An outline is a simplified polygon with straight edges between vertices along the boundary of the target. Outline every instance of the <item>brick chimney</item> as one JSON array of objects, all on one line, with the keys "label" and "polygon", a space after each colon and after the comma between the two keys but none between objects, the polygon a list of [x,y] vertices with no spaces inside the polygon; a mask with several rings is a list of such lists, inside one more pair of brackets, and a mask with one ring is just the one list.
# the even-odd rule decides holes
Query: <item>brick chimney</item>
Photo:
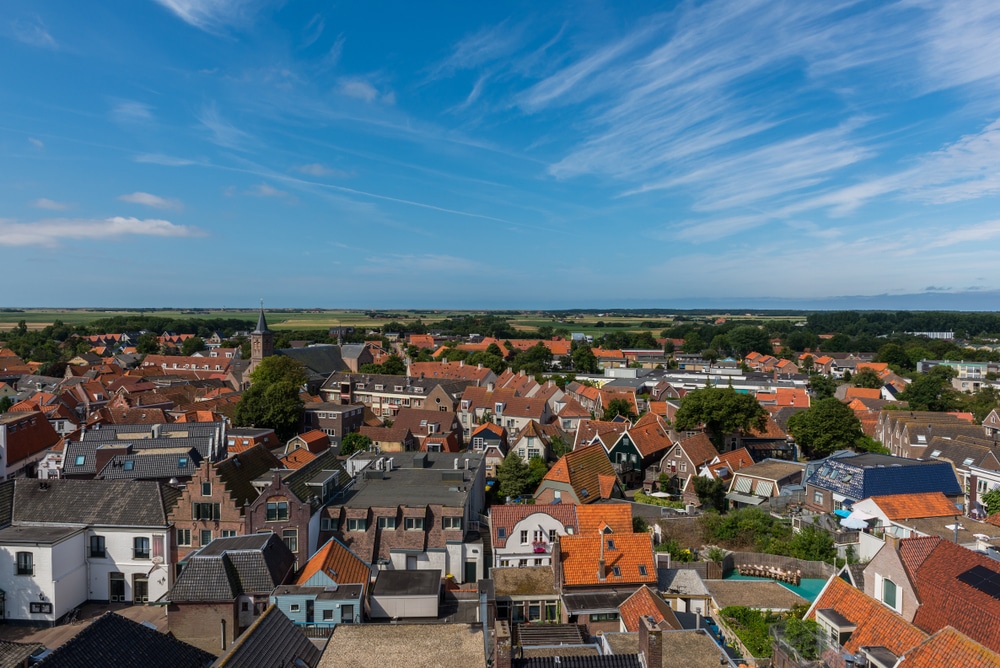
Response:
[{"label": "brick chimney", "polygon": [[653,623],[652,618],[648,616],[641,616],[638,630],[639,638],[639,652],[642,656],[644,660],[644,665],[650,668],[662,665],[662,640],[663,630]]},{"label": "brick chimney", "polygon": [[495,630],[494,634],[495,644],[494,660],[493,664],[494,668],[511,668],[512,662],[512,641],[509,626],[506,621],[498,620],[495,624]]}]

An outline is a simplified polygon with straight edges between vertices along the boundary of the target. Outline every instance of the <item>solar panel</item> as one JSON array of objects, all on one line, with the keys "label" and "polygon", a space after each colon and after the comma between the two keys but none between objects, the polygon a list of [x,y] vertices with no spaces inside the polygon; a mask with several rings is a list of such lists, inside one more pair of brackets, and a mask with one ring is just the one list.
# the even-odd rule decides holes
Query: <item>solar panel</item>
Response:
[{"label": "solar panel", "polygon": [[995,598],[1000,599],[1000,574],[992,570],[980,565],[972,568],[958,575],[957,579],[982,592]]}]

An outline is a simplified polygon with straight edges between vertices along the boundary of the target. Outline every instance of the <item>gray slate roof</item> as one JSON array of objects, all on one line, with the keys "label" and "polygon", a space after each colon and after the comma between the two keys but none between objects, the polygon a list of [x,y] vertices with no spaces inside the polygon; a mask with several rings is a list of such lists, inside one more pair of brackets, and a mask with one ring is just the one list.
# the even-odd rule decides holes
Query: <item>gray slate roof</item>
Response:
[{"label": "gray slate roof", "polygon": [[348,366],[343,362],[339,345],[317,345],[304,348],[289,348],[276,350],[276,354],[288,357],[300,362],[305,366],[309,380],[322,382],[334,372],[346,370]]},{"label": "gray slate roof", "polygon": [[22,643],[4,640],[0,640],[0,668],[17,668],[24,665],[24,663],[33,652],[45,646],[39,643]]},{"label": "gray slate roof", "polygon": [[168,499],[158,482],[122,480],[113,481],[56,479],[42,480],[24,478],[15,480],[12,518],[13,522],[123,526],[164,527],[168,524],[166,506]]},{"label": "gray slate roof", "polygon": [[205,668],[211,665],[215,657],[207,652],[117,614],[109,611],[90,624],[79,633],[54,651],[44,662],[45,668],[91,668],[101,666],[114,666],[118,668]]},{"label": "gray slate roof", "polygon": [[264,666],[296,666],[296,659],[312,668],[318,664],[322,653],[276,606],[271,605],[237,640],[232,647],[213,664],[213,668],[256,668]]},{"label": "gray slate roof", "polygon": [[115,479],[148,480],[168,480],[172,478],[189,478],[194,475],[203,458],[196,448],[167,448],[163,449],[140,449],[129,455],[121,455],[113,457],[98,474],[100,478],[108,480]]},{"label": "gray slate roof", "polygon": [[190,556],[186,567],[177,578],[167,597],[172,602],[232,601],[242,594],[269,594],[287,579],[294,569],[295,556],[275,533],[268,533],[217,539],[198,552]]},{"label": "gray slate roof", "polygon": [[[182,439],[159,438],[155,439],[140,439],[129,441],[110,440],[103,442],[94,440],[74,441],[67,441],[64,448],[63,469],[66,476],[96,475],[96,452],[99,446],[106,445],[120,447],[131,445],[134,451],[141,450],[167,449],[172,450],[183,447],[197,450],[202,459],[211,458],[211,438],[186,438]],[[77,465],[78,457],[84,457],[81,464]]]}]

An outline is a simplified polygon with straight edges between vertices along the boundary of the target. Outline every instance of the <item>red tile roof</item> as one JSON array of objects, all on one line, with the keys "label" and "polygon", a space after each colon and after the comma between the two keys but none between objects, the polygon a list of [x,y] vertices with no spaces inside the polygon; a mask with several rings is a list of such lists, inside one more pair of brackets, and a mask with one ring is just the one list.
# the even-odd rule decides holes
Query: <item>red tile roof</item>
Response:
[{"label": "red tile roof", "polygon": [[318,572],[322,570],[337,584],[361,584],[368,585],[371,575],[371,569],[367,564],[336,539],[331,539],[317,551],[315,555],[306,563],[296,578],[295,583],[299,585],[303,585]]},{"label": "red tile roof", "polygon": [[330,440],[326,433],[318,429],[314,429],[296,436],[292,439],[300,439],[308,450],[316,455],[330,447]]},{"label": "red tile roof", "polygon": [[627,433],[643,459],[665,452],[673,443],[667,431],[659,421],[646,421],[645,424],[633,426]]},{"label": "red tile roof", "polygon": [[610,527],[615,533],[632,533],[632,517],[631,508],[628,503],[607,503],[588,506],[575,506],[579,534],[590,534],[606,526]]},{"label": "red tile roof", "polygon": [[485,381],[493,372],[488,368],[475,365],[466,365],[461,362],[414,362],[410,364],[409,375],[413,377],[436,378],[454,380]]},{"label": "red tile roof", "polygon": [[305,448],[298,448],[280,459],[283,465],[289,469],[298,469],[304,466],[318,456]]},{"label": "red tile roof", "polygon": [[868,399],[877,399],[881,398],[881,390],[872,388],[850,387],[846,391],[844,401],[850,401],[857,398]]},{"label": "red tile roof", "polygon": [[931,492],[885,496],[874,496],[870,499],[892,520],[943,517],[953,517],[963,514],[959,509],[940,492]]},{"label": "red tile roof", "polygon": [[695,435],[682,440],[677,444],[686,454],[696,467],[699,467],[707,462],[711,461],[716,457],[720,455],[711,440],[703,433],[699,433]]},{"label": "red tile roof", "polygon": [[967,668],[1000,668],[1000,655],[971,639],[949,625],[933,635],[923,643],[906,653],[899,664],[899,668],[941,668],[947,666]]},{"label": "red tile roof", "polygon": [[848,651],[855,654],[863,646],[883,646],[898,656],[926,640],[928,636],[915,626],[907,622],[901,617],[879,602],[869,597],[840,578],[834,576],[814,604],[809,617],[815,619],[815,610],[832,609],[858,626],[843,647]]},{"label": "red tile roof", "polygon": [[603,498],[610,498],[617,478],[612,465],[603,446],[596,445],[569,452],[556,462],[543,479],[571,485],[580,503],[590,503]]},{"label": "red tile roof", "polygon": [[[650,533],[615,533],[608,534],[582,534],[560,537],[560,548],[562,577],[564,586],[602,585],[656,584],[657,577]],[[605,577],[601,579],[598,572],[602,541],[604,545]],[[617,566],[620,576],[613,573]]]},{"label": "red tile roof", "polygon": [[638,633],[640,618],[644,616],[652,617],[653,623],[662,628],[680,630],[681,626],[674,613],[665,600],[651,591],[648,586],[644,585],[618,607],[621,620],[627,633]]},{"label": "red tile roof", "polygon": [[739,449],[718,455],[718,462],[709,466],[709,470],[717,477],[719,477],[719,471],[724,468],[728,469],[728,475],[723,479],[727,480],[737,471],[753,464],[753,460],[749,452],[745,447]]},{"label": "red tile roof", "polygon": [[61,438],[41,412],[15,412],[0,415],[0,426],[6,429],[6,464],[8,468],[25,458],[43,451],[54,446]]}]

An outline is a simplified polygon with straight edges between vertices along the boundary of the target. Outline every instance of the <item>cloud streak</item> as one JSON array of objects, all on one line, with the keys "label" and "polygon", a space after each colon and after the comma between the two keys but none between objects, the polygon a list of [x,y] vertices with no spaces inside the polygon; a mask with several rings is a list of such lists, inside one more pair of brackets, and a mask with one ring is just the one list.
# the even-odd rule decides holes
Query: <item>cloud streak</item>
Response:
[{"label": "cloud streak", "polygon": [[160,209],[182,209],[183,205],[179,200],[170,198],[165,198],[149,193],[137,191],[129,194],[120,195],[117,199],[121,201],[150,207]]},{"label": "cloud streak", "polygon": [[118,239],[130,236],[147,236],[165,238],[172,238],[204,236],[204,232],[194,227],[177,225],[165,220],[115,216],[103,219],[49,219],[28,223],[19,223],[7,220],[0,220],[0,246],[16,247],[35,246],[55,247],[68,240],[97,240]]},{"label": "cloud streak", "polygon": [[33,207],[47,210],[60,211],[69,209],[72,205],[68,203],[61,202],[46,198],[38,198],[31,203]]},{"label": "cloud streak", "polygon": [[232,27],[241,27],[249,23],[258,11],[261,3],[257,0],[154,0],[159,4],[190,25],[206,32],[218,34]]}]

